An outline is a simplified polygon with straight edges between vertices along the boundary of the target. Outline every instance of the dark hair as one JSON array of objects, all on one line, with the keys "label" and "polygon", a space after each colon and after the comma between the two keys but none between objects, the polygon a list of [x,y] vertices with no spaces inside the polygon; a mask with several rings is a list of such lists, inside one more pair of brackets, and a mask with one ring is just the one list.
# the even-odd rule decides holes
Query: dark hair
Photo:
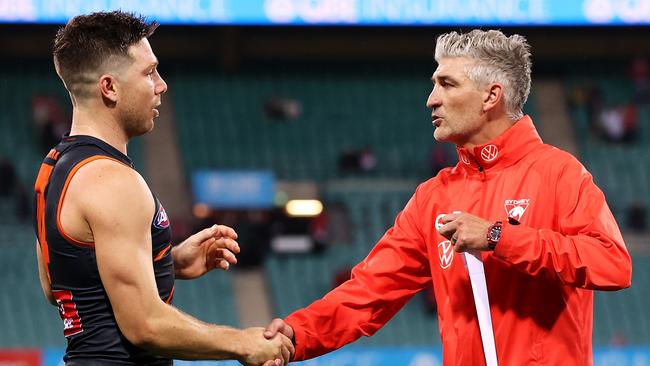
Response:
[{"label": "dark hair", "polygon": [[148,22],[141,16],[120,11],[100,12],[73,17],[64,27],[59,29],[55,38],[53,49],[54,62],[59,75],[70,92],[77,96],[83,96],[84,85],[94,81],[94,74],[101,72],[101,68],[106,61],[116,56],[128,59],[128,47],[150,36],[159,25],[154,21]]}]

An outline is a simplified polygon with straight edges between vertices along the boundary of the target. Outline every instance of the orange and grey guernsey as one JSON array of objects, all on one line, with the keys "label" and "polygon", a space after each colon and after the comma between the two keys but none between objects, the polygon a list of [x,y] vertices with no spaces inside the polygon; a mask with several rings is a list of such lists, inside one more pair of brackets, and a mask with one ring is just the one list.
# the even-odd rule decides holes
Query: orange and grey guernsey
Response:
[{"label": "orange and grey guernsey", "polygon": [[[131,159],[103,141],[90,136],[66,136],[47,156],[42,163],[35,185],[36,211],[36,231],[53,296],[56,300],[63,323],[63,331],[68,343],[64,359],[67,365],[170,365],[173,361],[152,354],[131,344],[119,330],[110,302],[101,281],[97,266],[94,243],[78,241],[66,234],[60,225],[60,210],[69,183],[74,175],[83,165],[98,159],[110,159],[133,168]],[[174,290],[174,266],[171,254],[171,228],[165,210],[154,194],[155,211],[151,226],[153,266],[159,297],[170,304]]]}]

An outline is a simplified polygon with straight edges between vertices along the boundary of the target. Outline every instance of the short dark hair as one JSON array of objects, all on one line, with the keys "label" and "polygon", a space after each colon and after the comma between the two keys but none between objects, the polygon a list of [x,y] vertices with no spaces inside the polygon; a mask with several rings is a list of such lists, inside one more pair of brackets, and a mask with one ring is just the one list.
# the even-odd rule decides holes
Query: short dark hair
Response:
[{"label": "short dark hair", "polygon": [[84,85],[94,81],[93,75],[99,72],[107,60],[116,57],[129,58],[128,47],[150,36],[159,25],[155,21],[147,22],[144,17],[121,11],[113,11],[111,12],[99,12],[74,17],[63,27],[59,29],[55,38],[53,48],[54,62],[58,73],[68,89],[74,95],[83,97],[85,89]]}]

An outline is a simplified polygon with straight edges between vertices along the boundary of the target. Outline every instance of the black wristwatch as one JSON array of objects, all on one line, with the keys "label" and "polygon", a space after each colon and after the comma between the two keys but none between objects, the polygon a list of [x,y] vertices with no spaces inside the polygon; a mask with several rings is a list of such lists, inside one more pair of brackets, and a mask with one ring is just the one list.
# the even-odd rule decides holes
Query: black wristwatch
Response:
[{"label": "black wristwatch", "polygon": [[487,233],[487,237],[488,247],[491,251],[495,249],[497,244],[500,239],[502,230],[502,223],[501,221],[497,221],[489,227]]}]

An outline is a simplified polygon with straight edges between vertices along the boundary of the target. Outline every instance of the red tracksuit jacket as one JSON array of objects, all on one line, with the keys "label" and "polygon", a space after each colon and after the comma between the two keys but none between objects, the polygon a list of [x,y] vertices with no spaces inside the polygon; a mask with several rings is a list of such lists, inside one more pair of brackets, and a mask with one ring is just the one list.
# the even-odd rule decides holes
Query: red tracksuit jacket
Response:
[{"label": "red tracksuit jacket", "polygon": [[[498,138],[471,151],[458,147],[459,163],[420,185],[395,222],[364,260],[353,269],[351,279],[307,307],[290,314],[286,320],[294,329],[296,346],[295,360],[309,359],[334,350],[363,336],[370,336],[380,328],[416,293],[432,282],[437,303],[444,365],[485,365],[484,356],[469,277],[462,257],[436,229],[440,215],[460,211],[476,215],[485,219],[504,222],[501,238],[494,252],[482,252],[499,365],[592,365],[593,290],[618,290],[631,285],[631,261],[618,227],[600,191],[585,168],[571,155],[542,142],[529,117],[525,116]],[[508,216],[519,221],[519,225],[508,224]]]}]

